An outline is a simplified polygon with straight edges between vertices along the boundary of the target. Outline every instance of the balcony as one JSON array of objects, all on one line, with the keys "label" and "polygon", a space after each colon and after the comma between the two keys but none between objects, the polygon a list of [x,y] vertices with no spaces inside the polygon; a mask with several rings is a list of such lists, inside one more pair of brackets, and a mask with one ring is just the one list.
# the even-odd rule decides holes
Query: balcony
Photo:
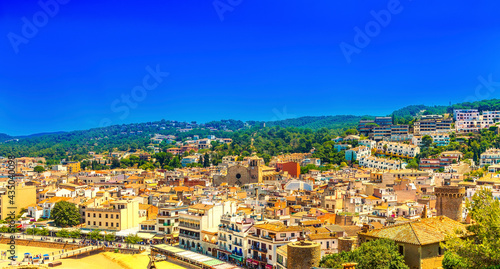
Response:
[{"label": "balcony", "polygon": [[163,226],[174,226],[174,223],[165,223],[167,222],[163,223]]},{"label": "balcony", "polygon": [[267,263],[267,258],[263,257],[256,256],[252,256],[252,259],[255,260],[259,261],[260,262]]},{"label": "balcony", "polygon": [[236,246],[240,246],[241,247],[244,245],[242,243],[238,242],[237,243],[236,241],[232,243]]},{"label": "balcony", "polygon": [[252,244],[251,249],[254,250],[261,252],[266,253],[267,253],[267,248],[260,247],[253,245]]},{"label": "balcony", "polygon": [[201,239],[199,237],[199,235],[195,235],[182,233],[179,233],[179,236],[182,237],[193,239],[197,240]]},{"label": "balcony", "polygon": [[200,229],[200,225],[191,224],[183,222],[180,222],[179,225],[181,227],[189,228],[191,229],[195,229],[199,230]]}]

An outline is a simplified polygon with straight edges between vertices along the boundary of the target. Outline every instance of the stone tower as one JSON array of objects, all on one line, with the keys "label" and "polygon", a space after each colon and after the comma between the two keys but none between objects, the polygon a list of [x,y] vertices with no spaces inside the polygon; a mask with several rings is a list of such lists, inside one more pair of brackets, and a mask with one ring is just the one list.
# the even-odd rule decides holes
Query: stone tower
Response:
[{"label": "stone tower", "polygon": [[249,164],[248,168],[249,170],[249,174],[251,178],[251,181],[254,182],[262,183],[262,171],[263,159],[262,159],[255,156],[251,158],[250,158],[248,162]]},{"label": "stone tower", "polygon": [[287,246],[287,269],[299,269],[317,267],[321,259],[321,246],[319,242],[301,240],[300,241],[289,243]]},{"label": "stone tower", "polygon": [[462,206],[463,198],[465,195],[465,188],[457,186],[444,186],[440,187],[436,187],[434,191],[437,198],[436,203],[437,216],[443,215],[451,219],[458,221],[462,221]]}]

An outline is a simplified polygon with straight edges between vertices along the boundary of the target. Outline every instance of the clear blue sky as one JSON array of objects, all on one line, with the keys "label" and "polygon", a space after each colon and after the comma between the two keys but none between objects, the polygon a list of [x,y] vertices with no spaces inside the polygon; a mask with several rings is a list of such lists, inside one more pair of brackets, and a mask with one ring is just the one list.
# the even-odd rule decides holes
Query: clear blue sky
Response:
[{"label": "clear blue sky", "polygon": [[[212,0],[130,1],[101,1],[59,0],[66,3],[43,7],[33,0],[0,2],[0,133],[19,135],[44,132],[93,128],[105,124],[117,124],[165,119],[207,121],[231,118],[245,120],[268,120],[311,115],[362,114],[383,115],[409,104],[444,104],[461,102],[469,98],[498,98],[500,94],[500,33],[500,1],[467,2],[414,0],[388,1],[330,0],[306,1],[216,0],[218,12]],[[482,76],[486,81],[490,75],[494,85],[475,93]],[[356,26],[365,34],[367,25],[370,36],[356,39]],[[170,73],[151,76],[148,68]],[[341,47],[351,49],[348,62]],[[377,24],[372,11],[379,14],[382,21]],[[121,95],[130,96],[136,96],[125,102]],[[143,85],[154,89],[145,90]]]}]

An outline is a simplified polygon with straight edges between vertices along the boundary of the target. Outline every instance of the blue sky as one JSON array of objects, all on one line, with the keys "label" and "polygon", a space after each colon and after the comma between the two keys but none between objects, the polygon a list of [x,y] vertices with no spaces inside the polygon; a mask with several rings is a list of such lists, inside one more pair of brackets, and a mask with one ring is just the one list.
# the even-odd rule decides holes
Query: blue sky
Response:
[{"label": "blue sky", "polygon": [[[93,128],[104,125],[151,121],[163,119],[207,121],[231,118],[245,120],[269,120],[303,116],[346,114],[365,115],[384,115],[409,104],[437,105],[487,98],[498,98],[500,90],[500,21],[498,1],[466,2],[413,0],[385,1],[281,1],[241,0],[101,1],[57,0],[39,1],[0,1],[0,132],[14,135]],[[349,48],[348,58],[341,48]]]}]

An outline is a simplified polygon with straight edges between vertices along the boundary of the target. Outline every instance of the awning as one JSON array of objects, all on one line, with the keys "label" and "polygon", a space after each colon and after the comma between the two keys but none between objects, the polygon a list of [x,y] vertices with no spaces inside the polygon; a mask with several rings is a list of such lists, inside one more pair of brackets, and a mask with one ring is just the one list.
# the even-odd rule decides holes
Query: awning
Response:
[{"label": "awning", "polygon": [[152,238],[155,239],[160,239],[158,240],[164,239],[164,236],[162,235],[156,235]]},{"label": "awning", "polygon": [[148,233],[144,233],[140,232],[136,234],[138,235],[137,236],[143,239],[152,239],[155,235],[156,234]]},{"label": "awning", "polygon": [[242,262],[243,258],[232,254],[228,257],[230,257],[241,262]]}]

